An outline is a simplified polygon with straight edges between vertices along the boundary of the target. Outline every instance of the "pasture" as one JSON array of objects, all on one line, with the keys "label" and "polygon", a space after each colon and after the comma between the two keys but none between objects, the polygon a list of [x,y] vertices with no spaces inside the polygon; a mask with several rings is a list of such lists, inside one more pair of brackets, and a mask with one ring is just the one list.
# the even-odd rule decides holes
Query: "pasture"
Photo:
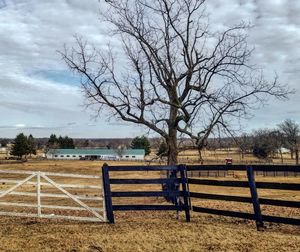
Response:
[{"label": "pasture", "polygon": [[[73,221],[10,217],[0,217],[0,251],[7,251],[204,251],[208,250],[213,251],[298,251],[300,242],[300,229],[296,226],[266,223],[267,229],[262,232],[257,232],[253,221],[244,220],[191,212],[192,217],[190,223],[185,222],[183,212],[177,221],[175,212],[156,212],[152,211],[130,212],[115,212],[116,223],[112,225],[104,223],[93,223]],[[0,169],[74,173],[89,175],[100,175],[100,168],[104,162],[88,161],[44,161],[32,160],[26,163],[16,164],[0,164]],[[201,206],[248,212],[252,212],[251,204],[205,200],[200,200],[196,203]],[[204,192],[244,196],[249,196],[249,191],[245,188],[213,188],[203,185],[193,185],[193,188]],[[258,194],[271,198],[300,201],[299,192],[272,190],[262,190]],[[263,206],[263,212],[275,215],[300,218],[300,210],[282,207]],[[300,177],[257,177],[256,181],[270,181],[300,183]],[[159,176],[156,172],[146,172],[135,174],[131,172],[121,172],[116,175],[123,178],[141,178]],[[164,204],[164,199],[154,197],[152,198],[138,198],[133,202],[152,204]],[[137,187],[141,190],[158,190],[159,185],[126,185],[126,190],[130,191]],[[116,198],[116,203],[121,204],[129,203],[133,198]],[[244,174],[238,173],[233,176],[236,181],[243,181],[247,179]],[[110,161],[110,165],[133,165],[137,163]],[[95,194],[95,190],[84,189],[80,192],[87,195]],[[62,178],[60,183],[74,183],[74,179]],[[16,196],[15,201],[27,201],[26,197]],[[32,187],[23,186],[22,190],[31,191]],[[0,186],[1,190],[9,186],[2,183]],[[113,185],[115,191],[120,189],[120,185]],[[54,190],[41,187],[43,190]],[[1,210],[6,209],[4,206],[0,206]],[[64,198],[59,203],[64,204]]]}]

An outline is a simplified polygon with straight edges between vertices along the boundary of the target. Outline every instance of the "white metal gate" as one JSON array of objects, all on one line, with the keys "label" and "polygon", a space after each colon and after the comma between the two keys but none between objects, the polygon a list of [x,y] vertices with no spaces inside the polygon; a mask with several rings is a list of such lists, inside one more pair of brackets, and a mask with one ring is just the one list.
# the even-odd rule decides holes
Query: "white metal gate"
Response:
[{"label": "white metal gate", "polygon": [[[19,208],[17,207],[36,209],[34,213],[10,211],[0,211],[0,215],[9,216],[31,217],[46,218],[53,218],[84,221],[102,222],[106,222],[105,200],[104,200],[101,180],[100,176],[85,175],[64,173],[56,173],[36,171],[26,171],[4,170],[0,170],[0,207],[6,207]],[[65,205],[61,206],[54,204],[43,204],[42,202],[43,198],[70,199],[80,206],[69,206]],[[37,198],[36,199],[36,204],[10,201],[2,201],[2,198],[11,195]],[[65,214],[47,214],[43,213],[43,209],[52,209],[62,211],[73,211],[84,212],[90,216],[80,216]],[[74,178],[75,180],[82,179],[89,180],[88,184],[77,183],[73,184],[63,184],[56,182],[54,178]],[[93,189],[93,195],[70,193],[66,188],[89,189]],[[47,188],[52,187],[61,192],[59,193],[42,193],[42,186]],[[14,176],[26,176],[24,179],[4,178],[3,174]],[[35,188],[33,192],[24,191],[22,187],[30,185]],[[100,207],[92,207],[87,205],[84,201],[90,201]],[[96,180],[98,185],[92,185],[91,180]],[[8,185],[12,185],[5,189],[1,188]],[[23,191],[16,191],[20,189]]]}]

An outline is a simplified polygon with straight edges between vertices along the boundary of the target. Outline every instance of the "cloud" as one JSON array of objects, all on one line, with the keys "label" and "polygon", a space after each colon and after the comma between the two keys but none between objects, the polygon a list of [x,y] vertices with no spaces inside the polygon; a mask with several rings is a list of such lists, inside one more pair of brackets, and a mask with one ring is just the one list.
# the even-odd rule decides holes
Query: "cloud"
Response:
[{"label": "cloud", "polygon": [[[120,136],[133,136],[137,134],[135,125],[131,126],[126,126],[122,123],[107,124],[105,115],[100,115],[99,120],[91,122],[89,117],[93,112],[85,111],[83,106],[84,102],[80,89],[78,77],[72,75],[67,69],[56,50],[62,50],[64,43],[71,47],[74,42],[74,34],[81,35],[99,48],[103,47],[110,41],[117,51],[120,43],[104,34],[108,27],[100,22],[98,16],[98,10],[103,7],[103,1],[93,0],[86,1],[78,0],[55,0],[51,1],[29,0],[0,0],[0,113],[4,119],[0,128],[0,137],[8,136],[13,137],[20,130],[30,130],[40,136],[49,135],[53,130],[57,130],[59,134],[69,134],[73,136],[107,137]],[[249,43],[256,48],[253,57],[253,62],[263,66],[266,70],[266,77],[273,78],[275,70],[280,77],[280,81],[289,85],[299,91],[298,83],[300,64],[300,15],[300,1],[296,0],[209,0],[207,10],[211,13],[210,22],[214,29],[228,25],[237,24],[241,19],[252,22],[255,26],[249,33]],[[257,112],[251,123],[247,122],[248,129],[259,127],[269,124],[274,125],[287,117],[300,121],[300,110],[298,105],[300,96],[298,91],[287,103],[278,102],[273,99],[269,101],[270,106],[266,106]],[[27,125],[24,127],[16,127],[17,124]]]}]

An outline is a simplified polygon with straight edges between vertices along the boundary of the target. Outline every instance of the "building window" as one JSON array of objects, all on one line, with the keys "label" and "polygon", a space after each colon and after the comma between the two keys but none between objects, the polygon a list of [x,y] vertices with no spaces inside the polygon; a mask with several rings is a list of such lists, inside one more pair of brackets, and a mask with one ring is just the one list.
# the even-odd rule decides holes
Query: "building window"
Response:
[{"label": "building window", "polygon": [[73,155],[73,157],[76,157],[76,155]]},{"label": "building window", "polygon": [[132,156],[132,158],[135,158],[137,156]]},{"label": "building window", "polygon": [[64,155],[60,155],[60,157],[64,157]]},{"label": "building window", "polygon": [[127,158],[129,158],[129,156],[124,156]]},{"label": "building window", "polygon": [[58,157],[58,155],[53,155],[56,157]]},{"label": "building window", "polygon": [[70,157],[70,155],[67,155],[67,157]]},{"label": "building window", "polygon": [[82,155],[79,155],[79,157],[82,157]]}]

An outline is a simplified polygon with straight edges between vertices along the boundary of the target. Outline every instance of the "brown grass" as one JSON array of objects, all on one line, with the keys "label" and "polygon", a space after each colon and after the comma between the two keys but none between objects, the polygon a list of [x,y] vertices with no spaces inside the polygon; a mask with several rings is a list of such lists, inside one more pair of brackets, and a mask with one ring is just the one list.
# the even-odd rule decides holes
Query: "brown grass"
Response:
[{"label": "brown grass", "polygon": [[[208,251],[299,251],[300,237],[300,228],[286,225],[268,224],[268,228],[263,232],[257,232],[253,222],[239,219],[193,213],[191,223],[184,223],[184,215],[180,213],[180,219],[176,221],[176,214],[172,212],[165,213],[161,212],[141,212],[116,212],[116,224],[112,225],[104,223],[88,223],[65,221],[31,219],[21,218],[0,217],[0,251]],[[0,165],[0,169],[37,170],[53,172],[67,172],[96,175],[100,173],[101,162],[91,161],[32,161],[22,164]],[[251,205],[227,202],[200,200],[192,203],[202,206],[248,212],[252,211]],[[205,186],[194,186],[190,189],[205,192],[234,195],[242,195],[249,196],[249,191],[245,189],[213,187]],[[300,201],[300,196],[298,192],[267,190],[262,190],[258,193],[265,198],[287,199]],[[283,216],[300,217],[300,209],[268,207],[263,207],[263,213]],[[146,172],[139,174],[120,172],[112,175],[116,177],[158,177],[157,173]],[[156,186],[148,185],[143,187],[129,186],[123,187],[116,185],[113,190],[151,190],[160,189]],[[299,184],[300,178],[283,178],[279,177],[271,178],[258,177],[257,179],[263,181],[293,182]],[[148,199],[140,198],[137,203],[164,204],[163,200],[155,198]],[[132,199],[116,199],[113,203],[132,203]],[[245,180],[245,176],[241,173],[235,180]],[[22,190],[30,191],[34,189],[25,186]],[[72,182],[67,179],[63,179],[59,182]],[[87,194],[96,194],[90,191],[82,191]],[[16,200],[27,200],[20,197]],[[128,165],[135,163],[124,162]],[[7,184],[0,187],[7,188]],[[67,202],[59,202],[63,204]]]}]

